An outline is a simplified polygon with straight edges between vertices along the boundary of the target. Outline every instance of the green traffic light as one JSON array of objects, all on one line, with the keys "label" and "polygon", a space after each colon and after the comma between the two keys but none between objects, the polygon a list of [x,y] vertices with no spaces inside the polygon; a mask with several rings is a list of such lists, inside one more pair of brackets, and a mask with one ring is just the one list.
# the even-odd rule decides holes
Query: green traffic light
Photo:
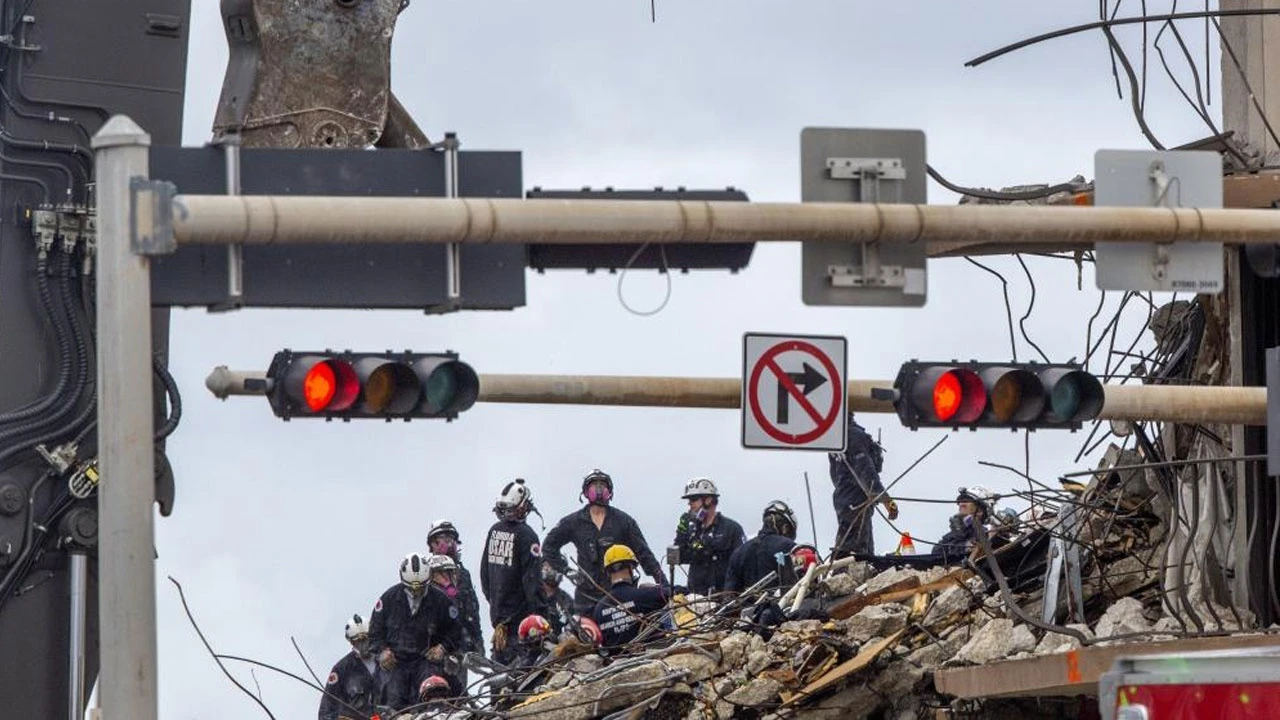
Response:
[{"label": "green traffic light", "polygon": [[424,389],[424,405],[432,412],[438,412],[452,405],[456,397],[458,388],[458,379],[451,364],[444,364],[432,371],[427,378]]}]

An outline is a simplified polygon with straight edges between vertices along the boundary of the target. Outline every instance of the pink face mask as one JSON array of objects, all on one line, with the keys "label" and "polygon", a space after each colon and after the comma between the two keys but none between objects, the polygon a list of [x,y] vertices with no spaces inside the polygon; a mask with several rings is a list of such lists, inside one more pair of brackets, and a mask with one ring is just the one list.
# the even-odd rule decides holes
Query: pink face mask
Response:
[{"label": "pink face mask", "polygon": [[458,594],[458,587],[452,584],[444,585],[444,590],[446,595],[451,599],[455,598]]},{"label": "pink face mask", "polygon": [[607,505],[611,499],[612,495],[607,486],[597,483],[592,483],[587,489],[585,496],[589,503],[603,505]]}]

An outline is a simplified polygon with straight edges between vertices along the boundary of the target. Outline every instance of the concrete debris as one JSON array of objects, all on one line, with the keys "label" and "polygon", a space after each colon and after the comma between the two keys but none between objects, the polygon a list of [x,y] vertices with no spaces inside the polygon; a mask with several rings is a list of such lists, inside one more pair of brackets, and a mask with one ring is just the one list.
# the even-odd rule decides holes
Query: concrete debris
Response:
[{"label": "concrete debris", "polygon": [[991,621],[982,626],[960,650],[949,664],[984,664],[997,660],[1007,658],[1012,652],[1012,635],[1014,627],[1013,621],[1006,618],[999,618]]},{"label": "concrete debris", "polygon": [[923,619],[923,623],[927,626],[937,622],[954,614],[966,611],[974,601],[974,593],[972,589],[967,586],[953,586],[942,591],[935,599]]},{"label": "concrete debris", "polygon": [[900,604],[883,604],[866,607],[852,618],[836,623],[843,629],[846,640],[856,643],[862,643],[874,637],[885,637],[904,628],[908,618],[908,609]]},{"label": "concrete debris", "polygon": [[881,573],[869,579],[861,589],[862,594],[871,595],[909,578],[914,578],[920,581],[920,584],[924,584],[923,573],[909,568],[899,569],[894,568]]},{"label": "concrete debris", "polygon": [[[1074,649],[1078,649],[1082,646],[1080,640],[1071,635],[1054,632],[1046,632],[1032,653],[1036,655],[1046,655],[1062,653]],[[1080,632],[1090,639],[1094,637],[1092,630],[1085,624],[1068,624],[1067,628]]]},{"label": "concrete debris", "polygon": [[725,699],[733,705],[750,707],[772,703],[776,700],[783,687],[781,683],[770,678],[756,678],[729,694]]},{"label": "concrete debris", "polygon": [[1152,630],[1152,626],[1143,613],[1143,606],[1141,602],[1131,597],[1125,597],[1115,602],[1108,608],[1094,628],[1095,635],[1099,638],[1105,638],[1125,634],[1148,632]]},{"label": "concrete debris", "polygon": [[1014,628],[1009,640],[1009,652],[1015,654],[1032,652],[1036,646],[1037,641],[1030,628],[1024,624],[1018,624]]},{"label": "concrete debris", "polygon": [[848,573],[832,574],[822,580],[819,587],[824,594],[829,597],[839,597],[852,594],[863,581]]}]

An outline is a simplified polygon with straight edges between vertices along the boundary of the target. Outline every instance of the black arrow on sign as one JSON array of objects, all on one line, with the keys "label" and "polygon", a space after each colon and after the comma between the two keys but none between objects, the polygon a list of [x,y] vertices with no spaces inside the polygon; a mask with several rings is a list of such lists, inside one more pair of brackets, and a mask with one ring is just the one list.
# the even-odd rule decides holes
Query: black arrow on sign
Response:
[{"label": "black arrow on sign", "polygon": [[[807,363],[803,363],[803,372],[797,373],[787,373],[788,377],[800,390],[803,396],[806,396],[827,382],[827,378],[820,373]],[[776,420],[779,425],[789,424],[790,393],[780,380],[777,384],[777,407]]]}]

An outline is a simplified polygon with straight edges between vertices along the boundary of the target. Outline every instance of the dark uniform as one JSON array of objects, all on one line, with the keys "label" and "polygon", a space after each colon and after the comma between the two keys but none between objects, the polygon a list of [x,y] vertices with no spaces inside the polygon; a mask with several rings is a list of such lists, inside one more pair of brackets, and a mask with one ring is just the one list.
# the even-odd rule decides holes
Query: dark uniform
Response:
[{"label": "dark uniform", "polygon": [[740,524],[718,512],[710,526],[704,526],[687,512],[681,519],[677,528],[674,544],[679,548],[681,561],[688,564],[688,587],[694,593],[708,595],[725,589],[725,578],[731,556],[745,541],[745,534]]},{"label": "dark uniform", "polygon": [[480,610],[477,596],[470,572],[463,567],[459,558],[453,557],[457,565],[456,576],[456,583],[458,590],[458,595],[454,600],[458,607],[462,634],[462,651],[467,652],[473,652],[483,655],[484,651],[483,637],[479,617]]},{"label": "dark uniform", "polygon": [[[452,687],[456,680],[448,677],[440,663],[428,661],[425,657],[426,652],[435,645],[442,645],[447,653],[458,652],[462,642],[460,613],[454,602],[437,586],[429,584],[416,608],[411,605],[409,594],[403,585],[398,584],[385,591],[375,605],[369,628],[369,648],[376,658],[384,649],[390,648],[396,659],[396,665],[387,675],[383,704],[399,709],[417,702],[417,690],[422,680],[432,675],[441,675],[449,679]],[[453,687],[455,694],[462,689]]]},{"label": "dark uniform", "polygon": [[546,586],[542,585],[539,589],[539,596],[543,604],[540,614],[548,621],[557,635],[562,632],[569,623],[574,613],[574,602],[572,596],[557,585],[553,594],[548,595]]},{"label": "dark uniform", "polygon": [[778,585],[788,585],[794,582],[794,573],[790,553],[795,545],[795,541],[785,536],[767,529],[762,529],[759,534],[739,547],[733,554],[730,559],[725,581],[725,590],[740,592],[752,586],[772,571],[777,571],[779,575]]},{"label": "dark uniform", "polygon": [[839,523],[836,536],[835,554],[842,557],[851,554],[874,554],[874,544],[871,521],[875,503],[887,499],[880,477],[883,461],[883,449],[849,414],[846,449],[843,453],[829,453],[830,476],[834,486],[833,503]]},{"label": "dark uniform", "polygon": [[597,602],[592,614],[600,628],[603,639],[602,646],[606,648],[616,648],[634,640],[639,633],[643,616],[666,607],[670,594],[661,586],[638,587],[626,580],[611,585],[608,595]]},{"label": "dark uniform", "polygon": [[319,709],[318,720],[336,720],[339,716],[367,718],[375,711],[375,706],[381,697],[384,674],[378,665],[376,655],[370,657],[368,664],[353,650],[334,665],[328,677]]},{"label": "dark uniform", "polygon": [[640,565],[648,575],[665,586],[667,580],[658,561],[650,549],[634,519],[626,513],[614,507],[607,507],[604,522],[598,531],[590,515],[590,505],[561,519],[545,538],[544,549],[546,559],[557,571],[568,574],[568,564],[560,551],[564,545],[571,543],[575,546],[580,572],[588,576],[576,588],[574,596],[575,610],[581,614],[591,614],[602,595],[600,588],[608,587],[608,579],[603,567],[603,557],[608,548],[616,544],[626,545],[634,551]]},{"label": "dark uniform", "polygon": [[500,520],[491,527],[487,535],[480,568],[481,589],[489,604],[491,627],[506,626],[509,650],[496,654],[494,660],[504,664],[509,661],[517,638],[519,624],[527,616],[541,611],[542,603],[539,593],[542,558],[537,535],[527,524],[519,520]]}]

